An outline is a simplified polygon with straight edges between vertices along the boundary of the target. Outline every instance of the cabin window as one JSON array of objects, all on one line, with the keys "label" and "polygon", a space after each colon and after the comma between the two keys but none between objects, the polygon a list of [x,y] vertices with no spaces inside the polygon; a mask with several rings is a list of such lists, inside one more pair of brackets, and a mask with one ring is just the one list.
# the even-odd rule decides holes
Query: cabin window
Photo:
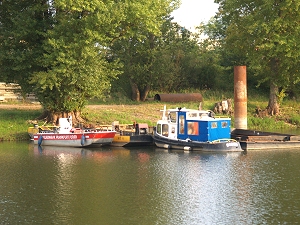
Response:
[{"label": "cabin window", "polygon": [[159,134],[161,134],[161,124],[157,124],[156,132]]},{"label": "cabin window", "polygon": [[168,116],[169,116],[169,120],[173,123],[176,123],[176,112],[170,112]]},{"label": "cabin window", "polygon": [[184,134],[185,132],[184,122],[185,123],[184,115],[180,115],[179,120],[179,134]]},{"label": "cabin window", "polygon": [[192,118],[194,118],[198,116],[197,113],[189,113],[188,116]]},{"label": "cabin window", "polygon": [[227,128],[228,126],[228,122],[226,121],[224,121],[221,123],[222,127],[223,128]]},{"label": "cabin window", "polygon": [[168,125],[167,124],[163,124],[162,127],[162,135],[168,137]]},{"label": "cabin window", "polygon": [[201,118],[202,117],[207,117],[209,115],[206,113],[199,113],[199,117]]},{"label": "cabin window", "polygon": [[217,122],[212,122],[211,124],[211,128],[217,128]]},{"label": "cabin window", "polygon": [[199,135],[198,122],[188,122],[188,134],[191,135]]}]

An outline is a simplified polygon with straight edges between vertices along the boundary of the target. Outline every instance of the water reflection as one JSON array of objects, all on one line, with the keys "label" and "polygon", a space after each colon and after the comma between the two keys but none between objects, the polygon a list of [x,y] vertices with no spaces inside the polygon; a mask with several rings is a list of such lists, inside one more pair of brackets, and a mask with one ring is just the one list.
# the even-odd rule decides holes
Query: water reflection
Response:
[{"label": "water reflection", "polygon": [[59,157],[62,156],[70,156],[80,155],[84,156],[85,155],[87,150],[83,148],[68,147],[50,146],[42,146],[34,145],[33,148],[34,154],[39,155],[50,155]]},{"label": "water reflection", "polygon": [[156,161],[160,180],[159,178],[158,188],[161,192],[161,198],[164,198],[162,208],[166,208],[170,209],[167,214],[161,214],[164,218],[159,219],[170,224],[209,224],[222,223],[227,216],[227,222],[235,222],[229,218],[235,214],[236,210],[239,210],[238,201],[234,198],[227,198],[232,195],[234,187],[235,177],[235,172],[232,167],[236,159],[244,155],[240,153],[202,153],[175,151],[162,152],[167,154],[163,161]]},{"label": "water reflection", "polygon": [[198,152],[170,151],[154,148],[134,148],[128,149],[111,147],[91,149],[46,147],[40,148],[26,143],[13,146],[0,144],[0,216],[2,224],[128,224],[161,224],[165,225],[174,224],[181,224],[186,225],[199,224],[293,224],[300,221],[300,191],[298,187],[300,180],[300,174],[297,169],[300,162],[300,151],[294,150],[257,151],[244,153],[237,152],[225,153],[202,153]]}]

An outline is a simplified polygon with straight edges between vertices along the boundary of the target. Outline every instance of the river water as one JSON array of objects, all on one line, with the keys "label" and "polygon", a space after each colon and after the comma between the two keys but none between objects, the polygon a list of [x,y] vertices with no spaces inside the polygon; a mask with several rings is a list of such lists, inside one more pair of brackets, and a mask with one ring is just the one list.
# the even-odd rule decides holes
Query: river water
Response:
[{"label": "river water", "polygon": [[0,143],[0,224],[65,224],[146,225],[241,224],[300,224],[300,150],[283,149],[277,150],[250,151],[243,153],[209,153],[174,151],[169,151],[153,147],[144,147],[127,149],[110,147],[94,149],[60,148],[49,147],[40,149],[27,142]]}]

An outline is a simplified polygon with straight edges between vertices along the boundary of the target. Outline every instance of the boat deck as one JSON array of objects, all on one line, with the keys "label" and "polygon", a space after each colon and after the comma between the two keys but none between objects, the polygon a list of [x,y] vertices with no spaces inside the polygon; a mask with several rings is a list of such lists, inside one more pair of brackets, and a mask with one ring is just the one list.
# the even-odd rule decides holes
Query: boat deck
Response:
[{"label": "boat deck", "polygon": [[253,130],[235,129],[231,132],[231,138],[232,138],[240,142],[241,146],[244,150],[253,150],[272,149],[295,148],[299,148],[300,150],[300,135],[286,134],[270,132],[257,131]]}]

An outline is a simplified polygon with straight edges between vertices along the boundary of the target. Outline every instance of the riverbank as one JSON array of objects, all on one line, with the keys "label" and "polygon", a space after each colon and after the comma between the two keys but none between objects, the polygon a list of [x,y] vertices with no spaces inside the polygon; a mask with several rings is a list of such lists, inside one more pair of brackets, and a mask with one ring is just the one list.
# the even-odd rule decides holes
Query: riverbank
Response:
[{"label": "riverbank", "polygon": [[[85,109],[82,112],[82,117],[86,120],[86,124],[99,125],[108,125],[115,121],[125,124],[136,122],[141,123],[147,123],[151,126],[155,125],[155,123],[161,116],[160,110],[163,109],[164,104],[148,103],[150,104],[122,105],[87,105]],[[19,103],[15,104],[2,104],[0,106],[0,141],[13,141],[30,140],[27,131],[28,127],[36,123],[43,126],[44,122],[35,120],[42,114],[43,110],[40,104],[23,104]]]},{"label": "riverbank", "polygon": [[[135,122],[140,123],[146,123],[150,126],[154,126],[157,120],[161,118],[161,111],[165,105],[169,108],[182,107],[198,109],[198,103],[166,103],[150,101],[148,102],[129,104],[99,104],[87,105],[83,111],[82,116],[86,121],[87,124],[100,125],[109,125],[114,121],[118,121],[122,124],[126,124]],[[0,106],[0,141],[28,140],[29,138],[27,131],[28,127],[37,122],[41,126],[45,121],[36,121],[36,118],[41,115],[42,111],[40,104],[23,104],[19,103],[15,104],[2,104]],[[248,129],[251,129],[267,131],[295,129],[296,130],[299,126],[299,106],[294,103],[287,103],[282,106],[280,115],[269,117],[260,118],[255,115],[255,105],[261,106],[266,103],[261,103],[253,102],[248,105]],[[205,109],[213,109],[214,101],[206,101],[203,107]],[[234,125],[234,119],[232,116],[232,128]]]}]

